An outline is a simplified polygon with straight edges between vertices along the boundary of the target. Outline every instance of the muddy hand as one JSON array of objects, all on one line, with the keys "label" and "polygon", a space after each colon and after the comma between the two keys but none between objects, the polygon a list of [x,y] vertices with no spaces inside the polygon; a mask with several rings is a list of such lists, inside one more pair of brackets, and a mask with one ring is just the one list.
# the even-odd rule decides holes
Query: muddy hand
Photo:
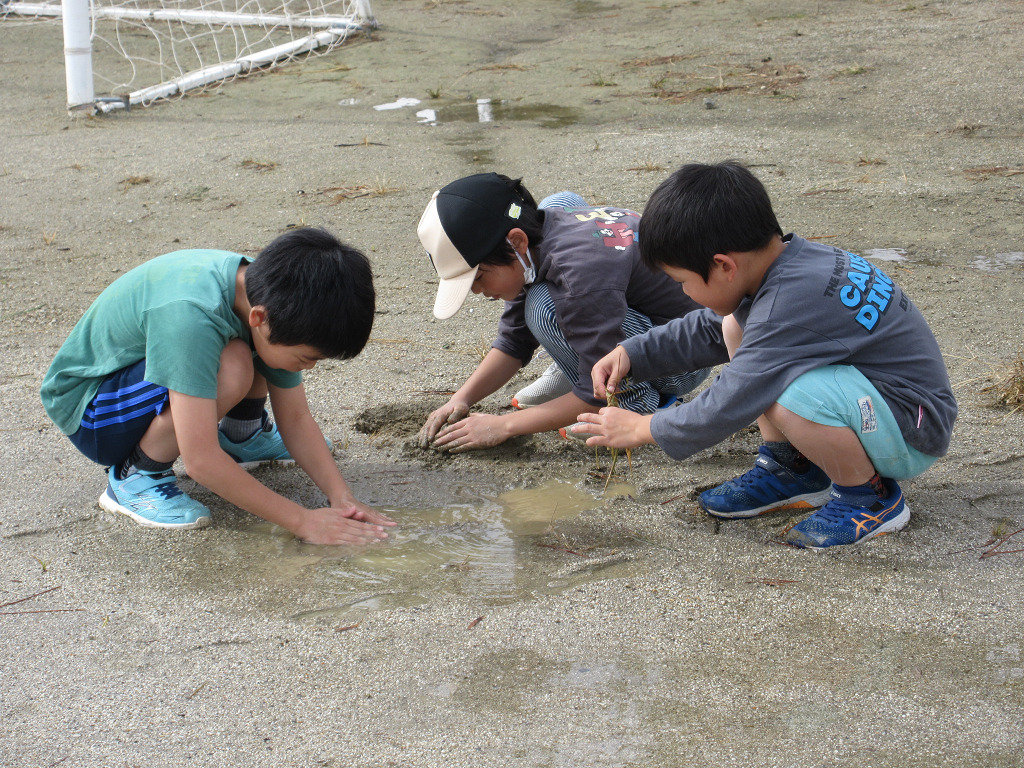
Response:
[{"label": "muddy hand", "polygon": [[447,426],[439,432],[433,444],[436,449],[455,453],[492,447],[504,442],[508,436],[502,429],[503,424],[502,417],[490,414],[477,413],[469,416],[461,421]]},{"label": "muddy hand", "polygon": [[453,424],[465,418],[469,412],[469,406],[461,403],[454,403],[450,402],[431,413],[426,422],[418,434],[418,446],[424,449],[428,448],[438,435],[439,431],[447,424]]}]

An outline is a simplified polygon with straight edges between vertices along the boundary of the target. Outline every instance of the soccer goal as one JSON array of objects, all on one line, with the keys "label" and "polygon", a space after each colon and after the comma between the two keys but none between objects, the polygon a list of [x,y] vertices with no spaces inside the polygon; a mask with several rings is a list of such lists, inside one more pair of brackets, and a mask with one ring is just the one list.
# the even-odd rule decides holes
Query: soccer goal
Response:
[{"label": "soccer goal", "polygon": [[210,87],[308,55],[328,53],[354,34],[369,34],[377,25],[368,0],[67,0],[37,3],[0,0],[0,18],[62,20],[68,111],[105,112],[148,104]]}]

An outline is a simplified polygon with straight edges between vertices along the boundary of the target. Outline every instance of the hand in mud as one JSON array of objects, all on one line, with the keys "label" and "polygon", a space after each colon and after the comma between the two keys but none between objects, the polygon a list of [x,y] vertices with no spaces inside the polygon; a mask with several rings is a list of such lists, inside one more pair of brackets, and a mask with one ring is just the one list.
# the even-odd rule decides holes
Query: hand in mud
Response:
[{"label": "hand in mud", "polygon": [[469,405],[461,403],[454,403],[450,401],[445,405],[432,412],[418,434],[418,442],[419,448],[427,449],[437,436],[439,431],[447,424],[455,423],[465,418],[469,413]]},{"label": "hand in mud", "polygon": [[373,543],[386,539],[388,535],[382,525],[360,519],[365,513],[355,507],[341,509],[328,507],[307,510],[302,519],[301,523],[294,532],[300,539],[310,543],[326,545],[356,545]]},{"label": "hand in mud", "polygon": [[475,413],[456,423],[444,427],[438,434],[432,445],[437,449],[455,453],[492,447],[504,442],[508,436],[503,428],[504,423],[502,417],[490,414]]},{"label": "hand in mud", "polygon": [[395,526],[398,524],[390,518],[371,507],[355,499],[351,499],[346,501],[338,503],[332,503],[331,508],[338,510],[342,515],[348,518],[379,526]]}]

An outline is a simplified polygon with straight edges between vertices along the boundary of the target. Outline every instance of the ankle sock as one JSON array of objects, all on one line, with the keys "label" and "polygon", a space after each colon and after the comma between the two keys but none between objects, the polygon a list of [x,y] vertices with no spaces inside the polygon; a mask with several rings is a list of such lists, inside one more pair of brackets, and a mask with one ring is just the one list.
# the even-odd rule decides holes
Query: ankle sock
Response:
[{"label": "ankle sock", "polygon": [[798,474],[804,474],[811,468],[812,464],[809,459],[805,456],[790,443],[786,441],[765,441],[765,445],[772,453],[778,463],[784,467],[792,470]]},{"label": "ankle sock", "polygon": [[834,487],[837,492],[848,497],[854,497],[859,496],[868,499],[872,497],[879,499],[885,498],[887,491],[884,481],[877,473],[873,477],[863,484],[855,486],[844,486],[834,483]]},{"label": "ankle sock", "polygon": [[134,470],[138,470],[146,472],[155,473],[166,471],[170,469],[173,465],[173,461],[169,462],[160,462],[153,459],[143,452],[140,445],[136,445],[128,457],[122,464],[117,474],[119,479],[123,479]]},{"label": "ankle sock", "polygon": [[248,439],[263,427],[268,416],[265,407],[266,398],[244,398],[227,413],[221,421],[219,428],[229,440],[235,443],[239,443]]},{"label": "ankle sock", "polygon": [[877,472],[867,481],[866,485],[870,486],[880,498],[884,498],[887,494],[887,490],[884,482]]}]

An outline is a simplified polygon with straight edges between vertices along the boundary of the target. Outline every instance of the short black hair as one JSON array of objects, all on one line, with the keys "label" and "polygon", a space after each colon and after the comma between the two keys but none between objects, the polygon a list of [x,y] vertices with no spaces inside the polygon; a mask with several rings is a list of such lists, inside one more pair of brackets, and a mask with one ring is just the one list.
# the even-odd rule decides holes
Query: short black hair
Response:
[{"label": "short black hair", "polygon": [[245,275],[246,295],[251,306],[262,306],[266,309],[271,343],[291,346],[309,345],[328,358],[349,359],[359,354],[369,338],[375,314],[375,293],[369,261],[362,252],[339,241],[333,234],[322,228],[306,227],[288,231],[272,241],[247,268]]},{"label": "short black hair", "polygon": [[747,168],[737,161],[730,160],[714,164],[687,164],[678,169],[655,190],[645,207],[639,226],[639,245],[642,261],[652,270],[664,265],[682,268],[697,273],[706,281],[709,277],[714,254],[754,251],[767,246],[775,235],[783,235],[765,187]]},{"label": "short black hair", "polygon": [[[514,179],[502,174],[496,174],[523,203],[521,215],[513,228],[520,228],[526,233],[531,247],[537,247],[543,240],[543,226],[545,215],[544,211],[540,209],[534,197],[522,183],[522,179]],[[485,255],[479,263],[499,266],[503,266],[513,263],[516,259],[514,250],[504,236],[491,252]]]}]

